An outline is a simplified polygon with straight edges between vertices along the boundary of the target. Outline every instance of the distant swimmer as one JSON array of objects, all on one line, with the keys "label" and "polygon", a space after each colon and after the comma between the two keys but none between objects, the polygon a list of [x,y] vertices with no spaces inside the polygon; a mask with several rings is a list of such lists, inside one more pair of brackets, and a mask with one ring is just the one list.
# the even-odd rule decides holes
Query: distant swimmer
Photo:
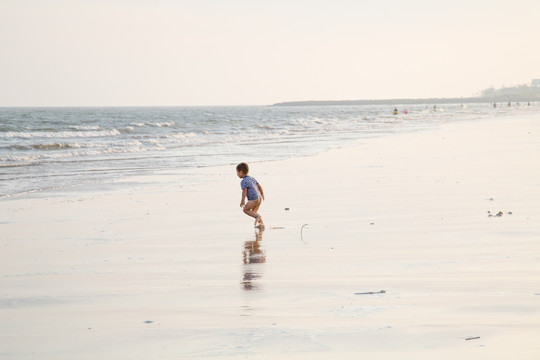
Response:
[{"label": "distant swimmer", "polygon": [[398,111],[396,107],[393,112],[393,115],[397,115],[398,113]]},{"label": "distant swimmer", "polygon": [[436,111],[437,111],[437,105],[434,105],[433,110]]},{"label": "distant swimmer", "polygon": [[527,104],[527,106],[530,106],[531,105],[529,101]]},{"label": "distant swimmer", "polygon": [[508,107],[511,107],[512,106],[510,101],[509,103],[508,101]]},{"label": "distant swimmer", "polygon": [[403,112],[404,114],[408,114],[408,110],[406,108]]},{"label": "distant swimmer", "polygon": [[494,109],[495,107],[496,109],[497,105],[494,101],[493,106]]}]

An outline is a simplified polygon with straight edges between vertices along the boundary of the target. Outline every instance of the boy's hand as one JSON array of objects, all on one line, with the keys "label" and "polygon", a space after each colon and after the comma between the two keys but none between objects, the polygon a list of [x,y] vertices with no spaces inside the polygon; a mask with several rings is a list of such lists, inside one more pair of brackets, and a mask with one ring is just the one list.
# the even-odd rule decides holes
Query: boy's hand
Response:
[{"label": "boy's hand", "polygon": [[240,207],[244,207],[245,206],[245,202],[243,200],[240,204]]}]

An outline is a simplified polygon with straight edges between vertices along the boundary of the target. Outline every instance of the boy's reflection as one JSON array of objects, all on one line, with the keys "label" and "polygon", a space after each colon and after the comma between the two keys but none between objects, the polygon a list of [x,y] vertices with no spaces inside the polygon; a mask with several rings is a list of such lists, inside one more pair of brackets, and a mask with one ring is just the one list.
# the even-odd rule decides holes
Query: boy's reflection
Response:
[{"label": "boy's reflection", "polygon": [[244,244],[243,255],[244,271],[242,284],[245,291],[257,289],[257,284],[253,283],[262,276],[262,264],[266,262],[265,250],[262,246],[262,237],[263,229],[259,229],[258,231],[255,231],[255,240],[245,242]]}]

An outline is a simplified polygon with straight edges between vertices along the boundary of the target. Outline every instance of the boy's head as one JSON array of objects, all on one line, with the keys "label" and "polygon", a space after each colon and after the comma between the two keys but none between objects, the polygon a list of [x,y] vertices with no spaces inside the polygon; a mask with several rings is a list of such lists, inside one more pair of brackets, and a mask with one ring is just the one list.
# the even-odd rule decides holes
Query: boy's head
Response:
[{"label": "boy's head", "polygon": [[239,164],[238,164],[236,168],[237,174],[240,178],[242,178],[248,175],[249,169],[248,164],[243,162]]}]

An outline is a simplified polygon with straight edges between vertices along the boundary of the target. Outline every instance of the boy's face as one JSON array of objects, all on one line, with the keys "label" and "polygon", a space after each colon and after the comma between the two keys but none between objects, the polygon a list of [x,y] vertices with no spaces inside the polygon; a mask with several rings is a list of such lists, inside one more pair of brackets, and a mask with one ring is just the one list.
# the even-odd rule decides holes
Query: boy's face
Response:
[{"label": "boy's face", "polygon": [[247,175],[242,171],[238,171],[237,169],[237,175],[239,178],[243,178]]}]

